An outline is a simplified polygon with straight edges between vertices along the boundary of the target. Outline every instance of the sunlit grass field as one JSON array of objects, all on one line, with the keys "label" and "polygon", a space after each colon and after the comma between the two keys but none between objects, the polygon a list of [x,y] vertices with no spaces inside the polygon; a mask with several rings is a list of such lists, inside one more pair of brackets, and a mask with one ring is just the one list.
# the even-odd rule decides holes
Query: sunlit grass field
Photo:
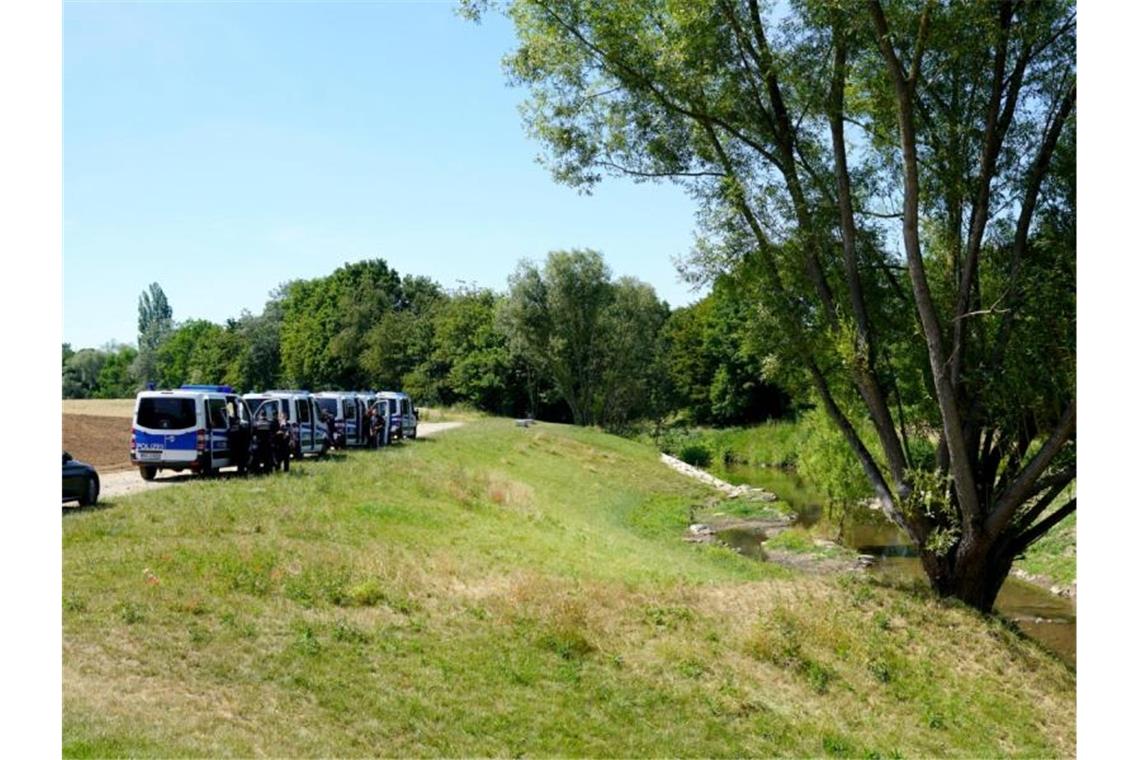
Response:
[{"label": "sunlit grass field", "polygon": [[63,399],[62,404],[62,414],[73,414],[132,418],[134,409],[135,399]]},{"label": "sunlit grass field", "polygon": [[525,429],[508,420],[480,419],[432,439],[296,465],[286,476],[194,481],[64,515],[64,755],[69,756],[269,756],[514,755],[667,756],[1057,756],[1075,753],[1075,675],[1038,646],[964,608],[855,577],[819,578],[748,560],[726,549],[682,542],[691,507],[707,507],[713,492],[661,465],[651,447],[593,431],[546,424]]}]

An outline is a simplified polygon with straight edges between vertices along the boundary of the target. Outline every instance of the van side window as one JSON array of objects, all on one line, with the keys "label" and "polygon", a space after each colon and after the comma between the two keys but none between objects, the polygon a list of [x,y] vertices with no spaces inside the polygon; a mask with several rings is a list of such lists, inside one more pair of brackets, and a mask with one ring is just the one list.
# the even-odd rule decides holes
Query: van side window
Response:
[{"label": "van side window", "polygon": [[298,409],[299,423],[305,423],[309,422],[310,418],[309,400],[307,399],[297,401]]},{"label": "van side window", "polygon": [[226,417],[225,402],[221,399],[207,399],[209,423],[210,427],[216,429],[223,429],[228,427],[228,423]]}]

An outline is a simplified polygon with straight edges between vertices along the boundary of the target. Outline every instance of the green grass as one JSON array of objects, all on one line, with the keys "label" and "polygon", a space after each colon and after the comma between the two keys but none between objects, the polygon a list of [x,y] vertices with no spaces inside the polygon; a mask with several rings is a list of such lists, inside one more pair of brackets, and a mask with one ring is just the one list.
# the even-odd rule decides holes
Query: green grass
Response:
[{"label": "green grass", "polygon": [[652,448],[601,433],[547,424],[525,430],[503,420],[486,419],[415,444],[301,464],[282,477],[199,481],[140,494],[64,517],[64,756],[370,756],[383,755],[800,756],[1063,755],[1075,752],[1075,675],[1040,648],[970,610],[851,578],[810,577],[740,557],[727,549],[682,542],[690,506],[707,502],[711,492],[661,465]]}]

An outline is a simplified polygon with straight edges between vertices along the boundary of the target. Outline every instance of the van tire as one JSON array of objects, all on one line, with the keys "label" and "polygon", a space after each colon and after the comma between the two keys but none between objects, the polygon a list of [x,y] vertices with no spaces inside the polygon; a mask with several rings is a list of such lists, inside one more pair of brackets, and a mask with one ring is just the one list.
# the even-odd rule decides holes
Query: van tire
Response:
[{"label": "van tire", "polygon": [[140,474],[143,480],[148,481],[153,481],[157,474],[157,467],[153,465],[145,465],[140,467]]}]

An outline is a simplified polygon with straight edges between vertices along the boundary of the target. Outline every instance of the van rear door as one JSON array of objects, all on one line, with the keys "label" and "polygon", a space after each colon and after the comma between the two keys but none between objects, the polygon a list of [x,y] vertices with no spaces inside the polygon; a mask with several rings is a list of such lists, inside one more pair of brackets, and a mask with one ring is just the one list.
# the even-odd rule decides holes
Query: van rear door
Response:
[{"label": "van rear door", "polygon": [[302,451],[312,451],[315,447],[314,422],[314,416],[311,404],[311,399],[299,397],[294,400],[297,410],[297,417],[300,439],[300,443]]},{"label": "van rear door", "polygon": [[230,425],[225,400],[221,398],[209,398],[205,399],[207,421],[209,429],[209,448],[216,467],[220,466],[217,462],[221,459],[228,460],[231,456],[231,449],[229,441],[229,431]]},{"label": "van rear door", "polygon": [[156,395],[140,397],[137,402],[133,428],[137,463],[191,462],[196,455],[196,432],[198,425],[197,410],[194,397]]}]

